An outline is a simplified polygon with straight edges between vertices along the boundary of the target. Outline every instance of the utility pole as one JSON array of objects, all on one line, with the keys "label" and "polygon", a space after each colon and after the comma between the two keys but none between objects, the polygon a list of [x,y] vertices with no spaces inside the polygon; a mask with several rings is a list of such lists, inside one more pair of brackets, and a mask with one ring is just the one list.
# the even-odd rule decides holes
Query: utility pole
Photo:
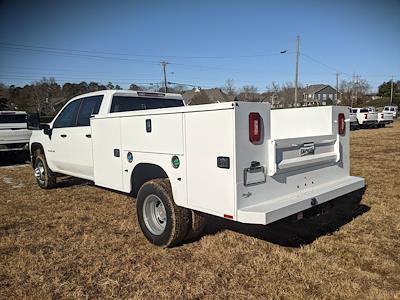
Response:
[{"label": "utility pole", "polygon": [[356,75],[354,72],[352,77],[353,79],[352,95],[353,94],[351,98],[351,107],[353,107],[353,98],[355,99],[355,103],[357,106],[358,98],[358,83],[359,75]]},{"label": "utility pole", "polygon": [[339,74],[340,73],[336,72],[336,102],[335,104],[339,103],[338,102],[338,97],[339,91],[338,93],[339,87]]},{"label": "utility pole", "polygon": [[164,90],[166,94],[167,92],[167,85],[166,70],[166,65],[169,63],[165,61],[161,61],[160,63],[163,69],[164,81]]},{"label": "utility pole", "polygon": [[296,55],[296,60],[295,77],[295,90],[294,103],[295,107],[297,107],[298,97],[298,74],[299,56],[300,40],[300,36],[297,36],[297,40]]},{"label": "utility pole", "polygon": [[390,101],[390,105],[392,105],[393,97],[393,80],[394,76],[392,74],[391,79],[391,92]]},{"label": "utility pole", "polygon": [[355,96],[356,106],[358,103],[358,86],[359,80],[358,82],[359,78],[359,75],[356,75],[355,78],[356,78],[356,82],[355,82],[356,84],[355,89],[356,87],[355,92]]}]

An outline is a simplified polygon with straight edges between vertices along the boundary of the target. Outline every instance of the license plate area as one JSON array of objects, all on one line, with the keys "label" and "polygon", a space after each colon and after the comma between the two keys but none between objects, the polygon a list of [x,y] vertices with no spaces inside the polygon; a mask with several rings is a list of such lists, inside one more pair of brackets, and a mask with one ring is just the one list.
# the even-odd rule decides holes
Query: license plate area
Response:
[{"label": "license plate area", "polygon": [[258,166],[253,166],[244,169],[244,185],[246,186],[250,186],[259,184],[267,182],[266,181],[266,177],[265,168],[264,166],[256,165]]},{"label": "license plate area", "polygon": [[314,143],[304,143],[302,147],[300,149],[300,156],[304,156],[311,155],[315,154],[315,147]]}]

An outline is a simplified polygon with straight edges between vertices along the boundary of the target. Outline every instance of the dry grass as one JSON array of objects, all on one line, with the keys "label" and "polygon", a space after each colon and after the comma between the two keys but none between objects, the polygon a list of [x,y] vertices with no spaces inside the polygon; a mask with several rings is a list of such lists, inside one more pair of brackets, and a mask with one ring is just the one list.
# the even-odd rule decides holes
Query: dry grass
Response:
[{"label": "dry grass", "polygon": [[280,223],[269,226],[238,226],[229,222],[217,222],[208,228],[208,233],[198,241],[172,249],[164,250],[152,246],[145,240],[135,222],[135,202],[127,196],[101,189],[80,181],[64,181],[61,187],[48,191],[37,188],[30,167],[0,168],[0,298],[210,298],[292,298],[315,299],[328,298],[387,299],[400,298],[400,181],[400,121],[391,128],[352,132],[352,174],[366,177],[368,187],[357,210],[345,210],[339,204],[330,214],[294,224]]}]

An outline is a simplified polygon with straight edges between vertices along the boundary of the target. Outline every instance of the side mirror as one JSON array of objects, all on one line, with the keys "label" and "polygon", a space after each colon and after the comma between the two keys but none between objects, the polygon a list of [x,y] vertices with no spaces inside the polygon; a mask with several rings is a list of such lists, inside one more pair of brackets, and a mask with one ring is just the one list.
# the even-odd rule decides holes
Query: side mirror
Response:
[{"label": "side mirror", "polygon": [[49,136],[50,137],[51,137],[52,129],[51,129],[49,124],[40,124],[40,129],[43,129],[44,134]]},{"label": "side mirror", "polygon": [[35,129],[40,129],[40,123],[39,114],[37,113],[32,113],[27,115],[27,125],[28,129],[34,130]]}]

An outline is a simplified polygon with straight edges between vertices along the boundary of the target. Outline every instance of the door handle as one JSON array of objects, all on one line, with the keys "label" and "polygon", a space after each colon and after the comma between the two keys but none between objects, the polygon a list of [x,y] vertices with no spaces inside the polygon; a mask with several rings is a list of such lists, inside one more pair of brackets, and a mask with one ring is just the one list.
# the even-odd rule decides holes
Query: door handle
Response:
[{"label": "door handle", "polygon": [[63,138],[68,137],[66,136],[68,135],[64,134],[59,135]]},{"label": "door handle", "polygon": [[87,138],[91,138],[91,134],[87,134],[85,135]]}]

